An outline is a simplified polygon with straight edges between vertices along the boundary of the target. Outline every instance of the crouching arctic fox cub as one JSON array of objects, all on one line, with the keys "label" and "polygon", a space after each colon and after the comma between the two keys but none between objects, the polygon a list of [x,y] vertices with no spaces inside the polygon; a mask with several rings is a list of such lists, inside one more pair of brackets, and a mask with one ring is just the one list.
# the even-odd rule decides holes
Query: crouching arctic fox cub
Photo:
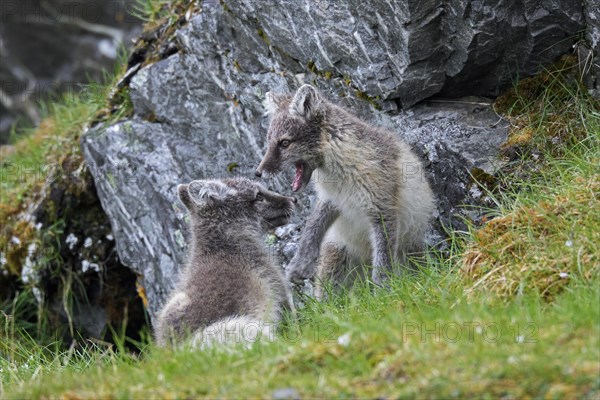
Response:
[{"label": "crouching arctic fox cub", "polygon": [[260,339],[272,339],[284,309],[293,310],[291,295],[281,269],[273,263],[265,247],[264,233],[268,229],[286,224],[294,209],[295,198],[282,196],[267,190],[261,185],[246,179],[228,179],[224,180],[198,180],[178,187],[179,198],[189,212],[191,219],[191,241],[187,264],[182,272],[178,285],[156,319],[155,334],[158,344],[163,345],[191,340],[192,345],[203,347],[215,342],[253,342]]},{"label": "crouching arctic fox cub", "polygon": [[372,265],[372,280],[380,285],[394,265],[406,265],[409,254],[421,252],[424,248],[424,238],[434,206],[433,194],[423,173],[422,164],[407,144],[400,140],[397,134],[365,123],[347,111],[328,101],[311,85],[304,85],[292,96],[267,96],[266,108],[271,120],[267,136],[267,151],[256,171],[258,177],[264,172],[274,173],[288,167],[296,168],[291,190],[297,191],[306,186],[314,175],[318,202],[303,231],[298,251],[288,267],[288,278],[293,281],[311,278],[318,272],[317,283],[330,279],[335,284],[349,284],[358,276],[364,276],[364,264]]}]

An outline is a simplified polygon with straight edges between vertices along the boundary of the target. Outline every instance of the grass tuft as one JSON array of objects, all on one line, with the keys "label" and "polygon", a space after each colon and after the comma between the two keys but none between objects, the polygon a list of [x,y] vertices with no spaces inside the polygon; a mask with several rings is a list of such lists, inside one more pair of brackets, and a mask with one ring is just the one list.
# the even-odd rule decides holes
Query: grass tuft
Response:
[{"label": "grass tuft", "polygon": [[560,156],[564,150],[588,138],[589,133],[598,128],[598,118],[600,118],[600,100],[589,95],[584,85],[579,81],[577,57],[570,54],[564,56],[558,61],[537,75],[522,80],[505,94],[495,100],[494,109],[511,123],[508,139],[504,146],[505,151],[527,156],[536,155],[553,155]]},{"label": "grass tuft", "polygon": [[491,291],[505,298],[533,290],[550,301],[576,277],[589,280],[600,272],[600,261],[596,245],[600,242],[600,210],[598,204],[600,189],[599,160],[600,110],[598,100],[591,97],[576,79],[576,63],[572,56],[566,56],[539,76],[525,79],[496,101],[496,109],[504,111],[512,126],[506,147],[519,147],[522,157],[511,167],[513,173],[506,176],[502,185],[503,191],[495,201],[501,208],[493,213],[498,216],[473,233],[473,240],[464,253],[462,272],[473,282],[467,291]]}]

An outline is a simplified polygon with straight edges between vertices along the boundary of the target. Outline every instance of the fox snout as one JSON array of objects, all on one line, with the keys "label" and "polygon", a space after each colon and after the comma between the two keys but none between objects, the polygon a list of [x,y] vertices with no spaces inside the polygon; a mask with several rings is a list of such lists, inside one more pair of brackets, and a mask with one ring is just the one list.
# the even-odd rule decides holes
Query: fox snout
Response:
[{"label": "fox snout", "polygon": [[271,198],[272,201],[280,204],[284,207],[290,204],[294,204],[294,205],[298,203],[298,199],[294,197],[290,196],[285,196],[277,193],[271,192],[272,197]]},{"label": "fox snout", "polygon": [[271,150],[269,149],[261,161],[255,172],[255,176],[262,177],[263,171],[270,172],[275,172],[279,167],[279,163],[278,156],[273,155]]}]

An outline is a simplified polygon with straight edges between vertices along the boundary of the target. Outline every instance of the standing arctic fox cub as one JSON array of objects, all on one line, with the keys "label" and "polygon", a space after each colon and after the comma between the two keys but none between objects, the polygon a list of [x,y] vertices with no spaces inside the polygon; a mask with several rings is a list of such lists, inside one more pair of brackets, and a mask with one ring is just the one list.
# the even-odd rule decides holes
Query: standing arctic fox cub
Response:
[{"label": "standing arctic fox cub", "polygon": [[286,224],[294,209],[295,199],[282,196],[267,190],[261,185],[246,179],[229,179],[221,181],[217,180],[193,181],[188,185],[178,185],[178,196],[189,212],[191,219],[191,241],[187,264],[182,273],[178,285],[159,314],[155,328],[155,335],[159,345],[191,339],[192,344],[201,347],[216,342],[253,342],[261,338],[271,339],[284,308],[292,311],[291,294],[280,267],[273,264],[265,247],[264,234],[267,229]]},{"label": "standing arctic fox cub", "polygon": [[268,149],[255,174],[260,177],[263,171],[273,173],[290,166],[296,167],[291,189],[295,192],[308,184],[314,172],[318,202],[303,231],[298,251],[288,267],[287,276],[292,282],[313,277],[318,263],[318,281],[331,280],[335,284],[349,284],[358,276],[364,276],[363,264],[372,264],[372,281],[380,285],[394,264],[407,265],[407,255],[424,250],[424,237],[434,206],[432,192],[423,173],[422,165],[411,149],[392,132],[369,125],[343,109],[325,100],[314,87],[305,84],[292,96],[269,96],[266,104],[267,112],[272,117],[268,133]]}]

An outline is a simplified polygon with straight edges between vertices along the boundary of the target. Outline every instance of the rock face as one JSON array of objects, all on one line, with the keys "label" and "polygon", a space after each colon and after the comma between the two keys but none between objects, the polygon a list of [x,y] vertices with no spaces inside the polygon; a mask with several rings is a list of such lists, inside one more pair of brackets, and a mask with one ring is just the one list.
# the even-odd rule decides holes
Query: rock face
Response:
[{"label": "rock face", "polygon": [[5,143],[11,125],[21,116],[35,123],[40,121],[39,102],[48,102],[65,92],[77,92],[81,83],[101,81],[105,69],[111,69],[117,58],[119,46],[130,41],[140,30],[140,20],[130,15],[135,1],[127,0],[100,2],[92,0],[77,1],[51,0],[6,0],[0,8],[0,90],[0,144]]},{"label": "rock face", "polygon": [[[437,196],[438,210],[429,240],[435,246],[444,238],[442,226],[460,226],[462,217],[477,215],[457,206],[485,203],[485,195],[473,182],[473,177],[496,171],[498,148],[508,134],[506,124],[490,109],[491,100],[480,96],[494,96],[519,76],[530,74],[571,48],[574,33],[583,28],[582,6],[570,1],[516,2],[360,1],[337,2],[321,0],[269,2],[246,0],[234,4],[204,1],[202,13],[190,17],[188,23],[177,31],[178,53],[139,70],[129,83],[134,116],[111,126],[95,126],[81,139],[84,154],[95,181],[102,204],[111,222],[121,260],[142,278],[152,317],[172,287],[186,253],[185,209],[176,199],[176,184],[194,179],[240,175],[251,177],[263,153],[267,123],[262,105],[266,92],[290,93],[303,83],[314,83],[328,97],[345,106],[364,119],[391,128],[413,146],[426,165],[428,177]],[[301,208],[295,224],[274,233],[272,250],[287,260],[294,254],[297,237],[314,197],[310,190],[301,196]],[[290,175],[273,177],[268,183],[271,189],[289,194]],[[447,101],[439,97],[415,104],[434,95],[462,98]]]},{"label": "rock face", "polygon": [[593,96],[600,99],[600,0],[584,0],[584,12],[586,20],[586,46],[579,46],[579,57],[582,61],[582,71],[584,80],[590,91]]}]

